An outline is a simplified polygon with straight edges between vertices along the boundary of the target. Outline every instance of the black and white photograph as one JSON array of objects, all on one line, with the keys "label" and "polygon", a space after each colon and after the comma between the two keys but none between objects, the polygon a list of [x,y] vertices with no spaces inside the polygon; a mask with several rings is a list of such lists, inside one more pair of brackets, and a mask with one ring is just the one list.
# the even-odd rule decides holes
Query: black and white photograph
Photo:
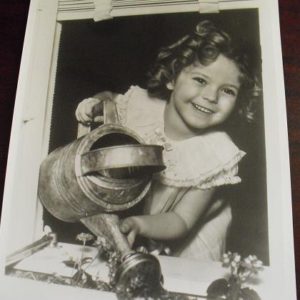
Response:
[{"label": "black and white photograph", "polygon": [[268,0],[263,4],[258,1],[58,1],[36,0],[31,3],[17,93],[10,153],[12,163],[8,166],[2,212],[1,241],[2,280],[7,288],[0,288],[0,295],[5,295],[12,286],[20,286],[33,300],[45,293],[49,299],[87,299],[244,299],[295,299],[292,223],[288,158],[284,96],[282,69],[278,55],[280,44],[277,9],[269,10],[276,1]]}]

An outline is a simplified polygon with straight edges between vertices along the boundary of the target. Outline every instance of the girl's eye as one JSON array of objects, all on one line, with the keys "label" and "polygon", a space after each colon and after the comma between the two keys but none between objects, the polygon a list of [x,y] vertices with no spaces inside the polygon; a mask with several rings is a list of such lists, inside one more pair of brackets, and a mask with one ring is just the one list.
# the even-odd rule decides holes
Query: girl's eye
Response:
[{"label": "girl's eye", "polygon": [[222,89],[224,93],[228,95],[233,96],[235,97],[237,94],[237,93],[234,89],[228,88],[224,88]]},{"label": "girl's eye", "polygon": [[206,85],[207,83],[208,82],[204,79],[200,77],[196,77],[192,79],[196,80],[195,81],[201,85]]}]

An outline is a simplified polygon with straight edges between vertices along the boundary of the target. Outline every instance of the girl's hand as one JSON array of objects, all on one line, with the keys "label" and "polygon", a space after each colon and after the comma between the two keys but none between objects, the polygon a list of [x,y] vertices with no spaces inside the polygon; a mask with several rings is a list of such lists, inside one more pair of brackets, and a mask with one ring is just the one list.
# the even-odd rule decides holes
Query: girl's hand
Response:
[{"label": "girl's hand", "polygon": [[75,114],[78,122],[79,122],[85,125],[90,125],[91,122],[96,121],[96,118],[100,116],[102,109],[103,111],[103,103],[104,99],[92,97],[91,98],[87,98],[81,101],[78,105]]},{"label": "girl's hand", "polygon": [[129,217],[120,222],[120,230],[122,233],[127,235],[127,239],[130,246],[131,248],[133,245],[136,237],[140,232],[140,226],[137,217]]}]

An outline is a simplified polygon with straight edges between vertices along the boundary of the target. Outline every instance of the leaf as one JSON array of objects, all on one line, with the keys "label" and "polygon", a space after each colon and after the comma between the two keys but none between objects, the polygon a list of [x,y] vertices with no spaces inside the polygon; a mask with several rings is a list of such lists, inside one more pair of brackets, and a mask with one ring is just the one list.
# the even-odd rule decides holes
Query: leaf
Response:
[{"label": "leaf", "polygon": [[80,285],[82,281],[83,272],[82,270],[78,270],[73,276],[71,279],[73,285],[80,286],[82,285]]},{"label": "leaf", "polygon": [[84,271],[83,270],[85,277],[85,281],[84,279],[83,287],[88,288],[97,288],[97,283],[93,280],[91,275],[90,275]]},{"label": "leaf", "polygon": [[74,260],[70,259],[72,260],[67,260],[62,262],[68,267],[70,267],[76,269],[77,268],[77,264]]},{"label": "leaf", "polygon": [[218,279],[212,282],[209,286],[207,290],[207,295],[210,297],[218,297],[225,296],[228,292],[228,283],[226,279],[222,278],[223,279]]},{"label": "leaf", "polygon": [[86,257],[82,259],[81,262],[82,265],[90,262],[93,260],[92,257]]},{"label": "leaf", "polygon": [[257,292],[252,289],[248,288],[243,288],[242,290],[241,288],[240,294],[243,300],[261,300],[261,299],[257,293]]}]

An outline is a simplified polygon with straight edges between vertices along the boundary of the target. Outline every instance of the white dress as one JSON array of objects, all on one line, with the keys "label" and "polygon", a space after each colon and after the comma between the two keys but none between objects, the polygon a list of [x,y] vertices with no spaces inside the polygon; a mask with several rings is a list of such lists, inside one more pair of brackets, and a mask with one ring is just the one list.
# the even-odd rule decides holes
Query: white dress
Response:
[{"label": "white dress", "polygon": [[[237,176],[238,170],[238,163],[245,153],[237,148],[228,135],[223,131],[213,132],[180,141],[170,140],[164,133],[164,112],[166,101],[148,96],[147,91],[136,86],[132,86],[126,94],[117,96],[116,102],[119,122],[137,133],[149,144],[158,144],[164,146],[163,158],[166,169],[155,176],[153,181],[152,188],[145,201],[145,214],[156,214],[172,210],[189,188],[208,189],[222,185],[239,183],[241,179]],[[224,251],[226,238],[231,221],[231,210],[229,205],[225,205],[213,213],[209,213],[200,220],[195,229],[185,239],[169,245],[173,255],[187,258],[207,260],[220,260],[221,256]],[[215,206],[225,202],[220,199],[215,199]]]}]

